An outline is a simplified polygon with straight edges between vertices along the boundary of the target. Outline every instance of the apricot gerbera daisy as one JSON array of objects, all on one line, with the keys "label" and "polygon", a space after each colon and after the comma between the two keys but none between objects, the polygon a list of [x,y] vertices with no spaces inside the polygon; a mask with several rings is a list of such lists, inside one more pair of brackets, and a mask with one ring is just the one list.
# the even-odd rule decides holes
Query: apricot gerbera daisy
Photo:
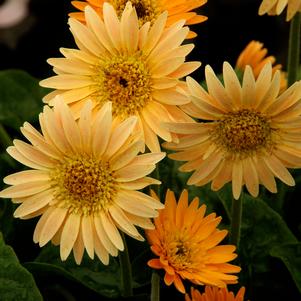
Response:
[{"label": "apricot gerbera daisy", "polygon": [[81,112],[79,120],[75,121],[67,105],[56,99],[53,110],[46,106],[40,116],[41,134],[26,121],[21,129],[24,136],[29,140],[31,145],[20,140],[14,140],[14,146],[8,147],[7,152],[14,158],[31,169],[13,174],[4,178],[4,182],[12,186],[1,191],[0,198],[11,198],[14,203],[21,203],[14,213],[15,217],[26,219],[41,215],[34,232],[34,241],[42,247],[51,240],[55,244],[60,244],[60,255],[62,260],[66,260],[72,249],[76,262],[80,263],[85,249],[91,258],[96,254],[105,265],[109,263],[109,254],[116,256],[119,250],[123,250],[124,246],[119,230],[139,240],[143,240],[134,225],[140,226],[144,228],[154,228],[149,218],[159,215],[156,210],[164,206],[155,199],[135,190],[143,188],[151,184],[160,184],[157,180],[145,176],[155,169],[155,164],[164,157],[164,153],[154,153],[137,156],[141,142],[131,134],[137,121],[136,117],[132,117],[117,125],[112,126],[111,103],[105,104],[92,121],[91,116],[91,103],[87,102]]},{"label": "apricot gerbera daisy", "polygon": [[139,26],[135,9],[128,3],[119,21],[113,6],[105,2],[103,6],[104,22],[89,5],[85,9],[87,26],[74,19],[69,20],[70,27],[80,49],[61,49],[66,58],[49,59],[49,63],[54,66],[54,71],[59,75],[43,80],[40,84],[45,87],[57,89],[49,94],[44,100],[52,106],[52,99],[54,95],[62,95],[65,101],[70,107],[76,117],[87,99],[92,99],[95,112],[107,101],[112,101],[114,116],[122,120],[134,114],[138,119],[137,128],[151,151],[158,152],[160,148],[157,135],[170,142],[173,138],[170,132],[163,127],[158,120],[165,121],[184,122],[192,119],[176,106],[191,102],[185,94],[186,84],[179,80],[200,66],[199,62],[185,62],[185,57],[193,48],[192,44],[180,46],[188,32],[188,28],[183,28],[184,22],[180,21],[169,28],[165,29],[167,13],[161,14],[151,28],[149,23]]},{"label": "apricot gerbera daisy", "polygon": [[[249,64],[252,68],[255,79],[257,79],[263,67],[269,62],[273,65],[276,61],[275,56],[267,56],[268,51],[261,42],[257,41],[252,41],[248,43],[248,44],[240,54],[237,60],[236,64],[236,68],[244,72],[245,67]],[[286,72],[281,72],[281,86],[280,90],[286,90],[287,86]],[[273,75],[277,70],[281,70],[282,66],[281,64],[275,64],[272,69]]]},{"label": "apricot gerbera daisy", "polygon": [[229,292],[227,288],[222,288],[206,286],[205,288],[205,292],[201,294],[198,290],[191,287],[191,298],[187,293],[185,296],[185,301],[242,301],[244,300],[245,288],[241,287],[236,296],[232,293],[234,292]]},{"label": "apricot gerbera daisy", "polygon": [[256,81],[249,65],[244,71],[242,87],[235,73],[229,63],[224,63],[223,72],[224,86],[218,79],[210,66],[206,66],[205,71],[208,93],[194,80],[188,77],[187,81],[193,104],[187,106],[186,111],[195,117],[207,121],[198,123],[176,124],[166,124],[167,128],[172,131],[183,134],[178,143],[167,143],[166,147],[180,152],[170,155],[174,160],[189,161],[180,167],[180,171],[195,171],[188,181],[189,185],[203,185],[212,181],[211,188],[216,191],[228,182],[232,181],[233,196],[238,199],[244,184],[252,196],[256,197],[259,192],[259,184],[263,184],[271,192],[277,192],[275,176],[291,187],[296,183],[286,168],[301,168],[301,162],[301,81],[297,82],[280,94],[280,74],[278,70],[272,77],[272,68],[270,63],[264,66]]},{"label": "apricot gerbera daisy", "polygon": [[286,6],[287,6],[287,12],[286,21],[290,21],[294,16],[296,13],[301,11],[301,0],[263,0],[259,8],[259,15],[263,15],[263,14],[267,13],[270,15],[279,15],[282,13]]},{"label": "apricot gerbera daisy", "polygon": [[[180,20],[185,19],[186,21],[185,25],[191,25],[201,23],[207,20],[207,16],[199,15],[192,10],[199,8],[205,4],[208,0],[178,0],[174,1],[164,0],[132,0],[131,3],[136,9],[140,24],[148,22],[154,23],[156,19],[162,12],[167,11],[168,13],[168,18],[166,24],[168,27]],[[120,17],[126,5],[127,0],[88,0],[84,1],[72,1],[71,4],[82,12],[76,12],[70,13],[70,16],[75,18],[82,22],[85,22],[85,16],[83,12],[86,6],[89,5],[94,8],[101,17],[103,17],[103,13],[102,8],[105,2],[111,3]],[[187,38],[193,38],[196,36],[196,32],[190,31]]]},{"label": "apricot gerbera daisy", "polygon": [[165,269],[165,274],[164,281],[168,286],[173,283],[180,292],[185,293],[185,289],[183,284],[182,279],[186,279],[196,284],[205,284],[214,285],[220,287],[225,287],[227,283],[236,283],[238,277],[230,274],[240,272],[240,267],[227,263],[237,257],[234,245],[217,245],[224,239],[227,234],[228,230],[218,230],[217,227],[221,220],[221,217],[216,217],[215,212],[205,217],[206,205],[199,206],[199,201],[196,197],[188,206],[188,193],[185,189],[181,195],[177,205],[173,191],[168,191],[166,195],[165,205],[165,209],[159,211],[159,216],[154,220],[155,226],[155,230],[146,230],[146,235],[152,249],[152,252],[160,258],[148,260],[148,265],[155,269]]}]

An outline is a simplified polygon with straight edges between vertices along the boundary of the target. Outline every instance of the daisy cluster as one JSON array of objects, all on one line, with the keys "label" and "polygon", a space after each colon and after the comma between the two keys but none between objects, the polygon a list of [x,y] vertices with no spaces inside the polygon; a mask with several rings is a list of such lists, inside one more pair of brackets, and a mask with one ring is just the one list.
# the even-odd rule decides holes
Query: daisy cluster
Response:
[{"label": "daisy cluster", "polygon": [[[174,284],[179,292],[186,293],[183,280],[188,280],[196,286],[207,285],[204,294],[193,288],[185,301],[224,300],[243,301],[245,289],[241,288],[236,296],[227,290],[227,285],[237,283],[240,266],[228,263],[237,257],[235,244],[222,244],[229,231],[217,229],[222,218],[213,213],[206,215],[206,205],[199,205],[198,197],[189,202],[187,189],[183,191],[178,201],[171,190],[167,190],[164,205],[156,193],[145,189],[152,185],[160,185],[160,179],[149,176],[166,154],[160,148],[168,150],[170,160],[184,161],[179,172],[192,172],[186,184],[200,186],[210,184],[213,191],[220,190],[226,183],[231,183],[234,202],[240,199],[244,187],[254,198],[259,195],[261,185],[273,193],[277,192],[276,177],[291,187],[296,183],[288,168],[301,168],[301,81],[288,85],[287,76],[259,41],[251,41],[239,56],[235,68],[225,61],[221,81],[209,65],[205,67],[205,88],[189,75],[201,66],[199,61],[185,61],[195,45],[189,41],[197,35],[187,26],[203,22],[208,18],[192,11],[206,4],[206,0],[182,1],[178,0],[104,1],[89,0],[71,2],[80,11],[71,13],[68,23],[77,49],[61,48],[62,57],[48,59],[55,75],[40,82],[41,86],[53,89],[43,100],[45,105],[39,116],[40,132],[26,121],[20,131],[28,141],[15,140],[7,150],[10,156],[29,168],[3,178],[9,186],[0,192],[0,198],[10,198],[19,205],[14,213],[15,217],[25,219],[40,216],[32,239],[42,247],[49,242],[59,246],[61,259],[66,260],[72,251],[77,264],[81,264],[85,251],[91,259],[97,256],[104,265],[109,264],[110,256],[116,256],[125,250],[124,233],[141,242],[146,237],[156,258],[148,260],[148,264],[152,269],[164,270],[164,282],[168,285]],[[258,13],[280,14],[287,7],[287,20],[291,19],[301,8],[300,1],[273,1],[263,0]]]}]

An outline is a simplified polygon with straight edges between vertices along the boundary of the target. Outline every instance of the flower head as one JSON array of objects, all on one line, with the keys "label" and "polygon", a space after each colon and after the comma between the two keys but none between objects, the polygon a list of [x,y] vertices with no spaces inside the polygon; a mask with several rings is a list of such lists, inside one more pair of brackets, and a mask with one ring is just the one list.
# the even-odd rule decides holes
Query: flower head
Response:
[{"label": "flower head", "polygon": [[188,206],[188,193],[185,189],[181,195],[177,205],[173,191],[168,191],[166,195],[165,205],[165,209],[159,211],[159,215],[155,220],[155,229],[146,231],[147,238],[151,246],[151,251],[160,258],[149,260],[148,265],[155,269],[164,269],[166,273],[164,278],[165,284],[170,285],[173,283],[180,292],[185,293],[185,289],[181,279],[186,279],[196,284],[205,284],[214,285],[220,287],[225,287],[227,283],[236,283],[238,277],[230,274],[240,272],[240,267],[227,263],[237,257],[234,245],[217,245],[224,239],[227,234],[227,230],[218,230],[217,227],[221,220],[221,217],[216,217],[215,212],[205,217],[206,205],[199,206],[198,198],[195,198]]},{"label": "flower head", "polygon": [[290,21],[294,16],[296,13],[301,11],[301,0],[263,0],[259,8],[259,15],[263,15],[263,14],[267,13],[270,15],[279,15],[282,13],[286,6],[287,6],[287,12],[286,21]]},{"label": "flower head", "polygon": [[41,215],[34,233],[34,241],[42,247],[51,240],[55,244],[60,244],[60,251],[61,259],[65,260],[69,255],[72,249],[76,262],[80,263],[85,249],[91,258],[96,254],[104,264],[108,264],[109,254],[116,256],[119,250],[123,250],[124,246],[119,230],[139,240],[144,240],[136,229],[135,224],[144,228],[154,228],[149,218],[159,215],[156,210],[164,206],[153,198],[135,190],[143,188],[151,184],[160,184],[157,180],[145,176],[155,169],[155,164],[164,157],[164,153],[137,155],[142,144],[132,132],[137,118],[132,117],[119,124],[112,125],[111,103],[105,104],[95,117],[91,117],[91,102],[87,102],[81,111],[79,120],[75,121],[68,107],[60,100],[55,100],[54,110],[46,106],[40,116],[42,134],[26,122],[21,129],[23,135],[29,140],[31,145],[20,140],[14,140],[14,145],[6,149],[13,158],[32,169],[13,174],[4,178],[4,182],[12,186],[0,191],[0,197],[11,198],[14,203],[21,203],[14,213],[15,217],[26,219]]},{"label": "flower head", "polygon": [[[261,42],[257,41],[252,41],[248,43],[248,44],[238,57],[236,64],[236,68],[244,72],[246,65],[250,65],[253,70],[254,77],[257,79],[263,67],[269,62],[273,65],[276,60],[274,56],[267,56],[268,51]],[[286,76],[285,72],[281,72],[281,86],[280,90],[282,91],[287,88],[287,83]],[[273,66],[272,71],[273,75],[277,70],[281,70],[282,66],[281,64],[277,64]]]},{"label": "flower head", "polygon": [[198,123],[176,124],[166,124],[167,128],[172,131],[183,134],[178,143],[167,143],[166,147],[180,152],[170,155],[174,160],[189,161],[181,166],[179,170],[187,172],[194,171],[187,184],[200,186],[211,182],[211,188],[216,191],[232,180],[233,197],[239,198],[243,184],[252,196],[256,197],[259,192],[259,184],[263,184],[271,192],[277,192],[275,176],[291,187],[296,183],[286,168],[301,168],[301,147],[300,143],[301,135],[301,82],[297,82],[279,95],[281,78],[279,70],[272,77],[272,68],[270,64],[265,65],[256,81],[250,66],[246,67],[241,85],[233,69],[228,63],[224,63],[223,74],[224,86],[218,79],[210,66],[206,66],[205,71],[208,93],[192,78],[187,79],[193,105],[186,105],[186,111],[195,117],[207,121]]},{"label": "flower head", "polygon": [[183,28],[184,22],[177,22],[166,30],[165,26],[167,17],[166,13],[161,14],[151,27],[149,22],[140,27],[135,9],[128,3],[119,20],[114,9],[110,4],[104,3],[103,8],[104,22],[89,5],[85,8],[86,26],[73,18],[69,20],[71,30],[80,49],[62,49],[65,58],[49,59],[49,63],[54,66],[54,70],[58,75],[44,80],[40,83],[42,86],[56,89],[43,99],[52,106],[53,95],[62,95],[65,101],[77,117],[81,108],[88,99],[92,99],[94,112],[98,110],[105,102],[112,101],[113,115],[121,120],[134,115],[138,118],[136,129],[140,132],[144,141],[151,151],[158,152],[160,148],[157,135],[167,141],[173,141],[175,137],[161,125],[160,121],[165,121],[183,122],[192,120],[177,106],[190,102],[186,94],[186,83],[178,80],[199,67],[199,62],[185,62],[185,57],[193,48],[192,44],[180,46],[188,32],[188,28]]},{"label": "flower head", "polygon": [[[168,27],[180,20],[185,19],[186,21],[185,25],[191,25],[201,23],[207,20],[207,16],[199,15],[192,10],[199,8],[205,4],[208,0],[181,0],[177,1],[159,0],[132,0],[131,3],[135,7],[140,24],[148,22],[154,23],[156,19],[162,12],[167,11],[169,15],[166,24]],[[76,12],[70,13],[70,16],[75,18],[85,23],[85,16],[83,12],[86,6],[89,5],[94,8],[101,17],[103,17],[103,13],[102,8],[105,2],[111,3],[120,17],[127,3],[127,0],[88,0],[84,1],[72,1],[71,4],[82,12]],[[186,38],[194,38],[197,34],[191,30]]]},{"label": "flower head", "polygon": [[237,301],[242,301],[244,300],[245,288],[241,287],[236,296],[232,293],[234,292],[229,292],[227,288],[222,288],[206,286],[205,288],[205,292],[201,294],[198,290],[191,287],[191,298],[187,293],[185,296],[185,301]]}]

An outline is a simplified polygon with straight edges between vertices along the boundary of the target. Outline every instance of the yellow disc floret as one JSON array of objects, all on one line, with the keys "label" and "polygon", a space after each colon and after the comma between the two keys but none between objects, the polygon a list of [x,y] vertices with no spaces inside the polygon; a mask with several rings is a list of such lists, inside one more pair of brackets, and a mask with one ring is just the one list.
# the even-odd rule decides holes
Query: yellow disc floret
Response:
[{"label": "yellow disc floret", "polygon": [[99,212],[101,210],[107,210],[110,205],[112,205],[116,193],[117,183],[115,179],[113,171],[111,170],[108,162],[99,161],[91,157],[77,157],[73,158],[67,158],[56,166],[51,176],[53,186],[56,190],[56,194],[55,198],[58,207],[67,208],[71,212],[79,214],[88,215]]}]

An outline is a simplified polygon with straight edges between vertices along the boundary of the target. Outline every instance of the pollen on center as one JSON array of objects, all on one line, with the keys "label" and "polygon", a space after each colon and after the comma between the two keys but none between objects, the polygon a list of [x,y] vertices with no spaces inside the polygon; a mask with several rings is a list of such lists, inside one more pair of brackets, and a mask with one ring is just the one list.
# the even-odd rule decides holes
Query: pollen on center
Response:
[{"label": "pollen on center", "polygon": [[113,107],[113,114],[122,118],[125,118],[140,112],[151,99],[151,76],[144,62],[142,55],[138,54],[130,56],[122,56],[124,55],[117,56],[101,61],[96,67],[96,73],[94,77],[94,80],[99,87],[98,91],[95,96],[100,106],[107,101],[112,101]]},{"label": "pollen on center", "polygon": [[243,156],[248,156],[262,148],[269,149],[272,145],[272,129],[267,119],[261,114],[252,110],[247,109],[243,109],[239,111],[226,114],[217,124],[212,133],[212,138],[216,144],[228,153]]},{"label": "pollen on center", "polygon": [[[140,25],[145,24],[143,23],[149,22],[153,23],[154,21],[158,16],[161,12],[161,10],[158,4],[159,4],[157,0],[132,0],[131,2],[133,6],[136,10]],[[129,1],[125,0],[111,0],[112,4],[116,10],[118,15],[121,16],[122,13],[125,8],[126,4]]]},{"label": "pollen on center", "polygon": [[98,212],[107,210],[112,204],[117,191],[117,182],[108,162],[99,161],[91,157],[77,157],[73,158],[68,158],[58,164],[54,170],[51,176],[52,183],[56,190],[56,195],[54,199],[57,201],[56,206],[68,209],[70,213],[74,213],[84,215],[90,215]]}]

